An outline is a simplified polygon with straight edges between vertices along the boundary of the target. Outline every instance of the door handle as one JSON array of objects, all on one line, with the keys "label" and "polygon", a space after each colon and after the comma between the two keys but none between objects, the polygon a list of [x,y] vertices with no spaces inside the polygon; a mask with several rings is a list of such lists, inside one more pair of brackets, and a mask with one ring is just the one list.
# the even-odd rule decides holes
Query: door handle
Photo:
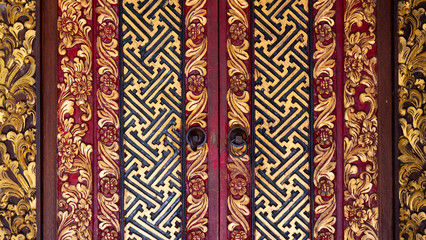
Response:
[{"label": "door handle", "polygon": [[186,139],[189,145],[193,151],[196,151],[198,147],[201,147],[206,141],[206,132],[200,127],[191,127],[188,131],[186,137]]},{"label": "door handle", "polygon": [[247,152],[248,151],[247,140],[248,136],[247,132],[243,127],[239,126],[238,126],[231,129],[228,134],[228,151],[231,155],[231,156],[239,158],[244,156]]}]

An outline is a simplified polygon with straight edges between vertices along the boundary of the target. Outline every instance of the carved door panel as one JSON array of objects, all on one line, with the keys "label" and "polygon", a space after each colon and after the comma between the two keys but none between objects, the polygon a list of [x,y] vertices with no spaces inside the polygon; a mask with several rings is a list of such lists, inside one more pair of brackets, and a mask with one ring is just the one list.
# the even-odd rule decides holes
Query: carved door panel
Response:
[{"label": "carved door panel", "polygon": [[104,0],[82,1],[60,0],[58,14],[58,139],[59,149],[58,172],[58,239],[101,239],[344,239],[377,239],[378,223],[377,182],[377,124],[375,36],[375,3],[354,0],[341,1],[273,0],[128,0],[118,1]]}]

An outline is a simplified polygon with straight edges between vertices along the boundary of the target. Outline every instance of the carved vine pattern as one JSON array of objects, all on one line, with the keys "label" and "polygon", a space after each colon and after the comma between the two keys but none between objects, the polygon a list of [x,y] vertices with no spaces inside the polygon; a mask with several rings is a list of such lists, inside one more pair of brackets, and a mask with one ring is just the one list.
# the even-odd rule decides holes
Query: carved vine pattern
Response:
[{"label": "carved vine pattern", "polygon": [[314,62],[313,76],[314,80],[314,91],[316,91],[316,96],[314,110],[315,115],[314,128],[314,133],[316,140],[314,150],[314,170],[313,179],[315,195],[314,202],[315,210],[314,239],[324,239],[335,234],[336,214],[335,174],[336,168],[336,130],[335,125],[336,117],[335,68],[336,40],[335,27],[335,0],[320,0],[315,2],[313,6],[315,10],[314,27],[315,41],[313,58]]},{"label": "carved vine pattern", "polygon": [[0,239],[36,239],[37,232],[36,219],[36,108],[35,76],[36,64],[33,51],[36,25],[35,16],[36,1],[6,1],[2,0],[0,6],[0,110]]},{"label": "carved vine pattern", "polygon": [[58,226],[58,239],[62,240],[69,239],[92,239],[92,225],[93,212],[92,208],[93,198],[93,174],[92,169],[93,153],[93,146],[87,132],[92,126],[92,111],[93,107],[92,100],[92,81],[93,76],[92,69],[93,56],[92,45],[90,38],[92,13],[92,1],[59,0],[58,4],[59,10],[58,24],[59,40],[58,50],[60,63],[58,90],[58,149],[59,153],[58,172],[59,181]]},{"label": "carved vine pattern", "polygon": [[376,4],[375,0],[347,0],[345,4],[344,21],[344,71],[345,75],[344,90],[344,117],[345,121],[344,140],[344,215],[345,219],[344,234],[344,239],[378,239],[378,221],[377,186],[378,174],[377,151],[378,138],[377,127],[377,86],[375,44],[376,38],[375,34],[376,24],[375,12]]},{"label": "carved vine pattern", "polygon": [[[227,62],[229,83],[229,88],[227,93],[229,130],[235,127],[242,127],[250,136],[250,126],[249,119],[250,109],[249,102],[250,98],[249,89],[251,78],[248,67],[249,53],[250,44],[248,39],[250,27],[247,14],[249,7],[249,2],[244,0],[228,0],[228,8],[227,13],[228,19],[228,33],[227,44],[228,58]],[[250,184],[250,158],[247,149],[241,148],[230,149],[234,154],[228,153],[228,163],[227,165],[229,177],[229,190],[230,194],[227,199],[228,207],[228,229],[230,232],[230,239],[250,239],[250,220],[249,222],[250,211],[249,207],[250,199],[248,195]]]},{"label": "carved vine pattern", "polygon": [[426,29],[423,27],[426,21],[425,14],[425,1],[418,1],[409,0],[405,1],[398,1],[398,33],[399,37],[398,62],[398,103],[399,121],[402,132],[398,142],[398,146],[400,153],[398,157],[400,165],[399,176],[399,202],[400,206],[399,217],[400,239],[425,239],[426,235],[425,222],[426,224],[426,215],[425,211],[426,203],[426,195],[425,191],[426,177],[425,165],[426,161],[426,92],[425,85],[426,73],[425,69],[426,63],[426,52],[424,49],[426,42]]},{"label": "carved vine pattern", "polygon": [[[207,112],[207,103],[208,95],[206,86],[207,66],[206,56],[208,39],[207,40],[206,29],[207,19],[206,0],[185,0],[185,7],[190,9],[186,13],[185,21],[186,31],[186,50],[185,54],[186,62],[184,71],[188,90],[186,93],[186,115],[187,113],[186,126],[187,130],[192,127],[200,127],[206,130],[207,124],[206,120]],[[191,239],[206,239],[208,218],[207,217],[208,205],[207,182],[208,178],[207,169],[207,156],[209,148],[206,141],[203,145],[194,150],[188,144],[187,149],[187,160],[186,182],[189,193],[187,197],[187,211],[186,215],[187,221],[186,228],[187,236]]]},{"label": "carved vine pattern", "polygon": [[97,199],[99,235],[105,239],[119,239],[120,227],[120,197],[119,193],[120,189],[120,175],[119,140],[118,135],[120,131],[119,112],[119,92],[118,43],[119,18],[117,13],[118,11],[118,0],[98,0],[95,8],[97,20],[96,49],[96,61],[95,68],[97,72],[96,76],[97,116],[97,126],[96,131],[98,131],[97,148],[97,167],[99,168],[98,179]]}]

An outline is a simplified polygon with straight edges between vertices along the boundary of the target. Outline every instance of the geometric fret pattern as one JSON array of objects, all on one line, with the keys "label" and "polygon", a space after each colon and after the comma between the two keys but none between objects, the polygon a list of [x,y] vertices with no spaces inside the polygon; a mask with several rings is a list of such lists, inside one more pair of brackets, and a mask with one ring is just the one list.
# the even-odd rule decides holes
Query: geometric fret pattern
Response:
[{"label": "geometric fret pattern", "polygon": [[181,239],[182,200],[181,159],[181,110],[182,100],[180,79],[182,79],[181,64],[182,55],[181,44],[181,7],[178,1],[124,0],[122,4],[122,27],[123,71],[123,119],[124,181],[123,212],[124,239]]},{"label": "geometric fret pattern", "polygon": [[309,129],[309,100],[308,43],[308,1],[282,0],[254,0],[254,37],[255,41],[254,46],[255,115],[255,239],[308,239],[310,232],[310,208]]}]

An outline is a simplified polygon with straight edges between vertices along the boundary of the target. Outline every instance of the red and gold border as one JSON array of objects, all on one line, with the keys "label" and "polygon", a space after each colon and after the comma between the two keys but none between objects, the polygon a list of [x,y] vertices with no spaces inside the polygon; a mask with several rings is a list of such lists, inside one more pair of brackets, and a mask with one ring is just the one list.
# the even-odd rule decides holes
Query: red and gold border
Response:
[{"label": "red and gold border", "polygon": [[[229,239],[251,239],[250,200],[251,179],[250,148],[250,103],[251,82],[250,63],[250,24],[249,20],[250,12],[250,5],[248,1],[244,0],[227,0],[227,63],[228,76],[227,89],[228,117],[228,133],[235,127],[243,128],[247,134],[247,145],[243,147],[232,147],[228,148],[228,162],[227,166],[228,174],[228,195],[227,199],[228,209],[228,223]],[[231,143],[227,142],[228,146]]]},{"label": "red and gold border", "polygon": [[59,39],[58,102],[58,141],[59,149],[58,172],[59,177],[58,188],[59,193],[58,200],[58,239],[76,238],[81,239],[119,238],[120,227],[119,220],[119,184],[120,180],[119,159],[119,97],[118,40],[118,2],[105,0],[93,1],[81,1],[59,0],[58,23]]},{"label": "red and gold border", "polygon": [[94,55],[95,60],[94,67],[94,91],[96,95],[95,107],[96,111],[95,134],[96,139],[95,144],[95,150],[96,165],[94,169],[97,189],[95,189],[96,196],[94,200],[94,204],[96,211],[95,227],[99,230],[94,232],[94,239],[120,239],[120,173],[119,142],[120,125],[119,118],[119,63],[118,41],[119,33],[118,0],[99,0],[95,2],[95,19],[94,28],[96,29],[94,38],[95,42]]},{"label": "red and gold border", "polygon": [[58,172],[59,179],[58,184],[58,239],[67,239],[71,237],[81,239],[92,239],[93,233],[93,173],[92,169],[93,159],[93,138],[91,132],[93,127],[93,57],[91,36],[92,26],[92,1],[59,0],[58,24],[59,40],[58,58],[59,64],[58,75],[59,79],[58,88],[58,145],[59,149]]},{"label": "red and gold border", "polygon": [[[185,95],[186,101],[186,132],[195,127],[201,128],[207,133],[207,101],[208,97],[207,86],[207,46],[208,42],[207,35],[207,17],[206,0],[185,0],[185,67],[184,71],[186,88],[187,90]],[[208,179],[207,158],[209,150],[208,143],[207,141],[201,146],[197,146],[194,151],[187,142],[186,153],[186,192],[187,196],[186,203],[186,235],[188,239],[205,239],[208,231]]]},{"label": "red and gold border", "polygon": [[344,131],[344,217],[344,239],[378,239],[378,200],[377,191],[378,169],[377,157],[378,135],[377,106],[376,41],[376,19],[375,15],[376,7],[376,1],[349,0],[345,1],[344,23],[344,82],[343,97],[345,126]]},{"label": "red and gold border", "polygon": [[314,66],[313,70],[314,112],[314,135],[315,139],[314,152],[314,171],[313,175],[314,203],[314,218],[313,239],[330,239],[330,236],[335,236],[336,228],[336,131],[336,73],[336,51],[335,0],[320,0],[314,2],[314,17],[313,26],[314,30],[313,41],[313,56]]}]

